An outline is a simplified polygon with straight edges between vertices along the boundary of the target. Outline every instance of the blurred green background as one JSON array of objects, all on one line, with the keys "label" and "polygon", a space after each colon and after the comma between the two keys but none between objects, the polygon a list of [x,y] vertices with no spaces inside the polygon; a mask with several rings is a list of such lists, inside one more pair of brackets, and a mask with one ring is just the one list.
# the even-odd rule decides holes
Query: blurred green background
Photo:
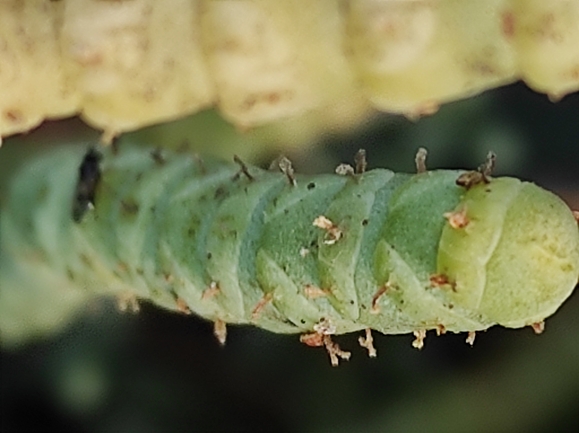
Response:
[{"label": "blurred green background", "polygon": [[[353,352],[352,360],[332,369],[325,351],[300,345],[297,336],[277,335],[249,327],[229,327],[228,344],[222,349],[213,338],[211,324],[193,317],[182,317],[145,304],[138,315],[118,313],[112,300],[94,300],[66,331],[1,352],[1,432],[197,432],[212,431],[269,432],[579,432],[579,296],[576,292],[547,323],[545,334],[536,337],[531,329],[513,330],[494,328],[478,335],[473,348],[464,343],[465,335],[428,336],[422,352],[411,347],[412,336],[374,336],[379,358],[369,360],[353,335],[336,338],[342,347]],[[443,106],[437,114],[412,123],[404,118],[378,114],[348,134],[323,134],[317,137],[299,131],[299,123],[282,129],[274,125],[243,132],[236,131],[213,112],[204,112],[183,120],[129,134],[118,140],[173,147],[186,145],[201,153],[213,153],[230,158],[235,152],[252,162],[266,164],[282,151],[292,159],[298,172],[329,172],[340,162],[350,162],[359,147],[367,149],[369,165],[412,172],[417,147],[429,148],[428,168],[477,167],[490,149],[498,154],[497,174],[508,174],[526,178],[558,193],[573,207],[579,210],[579,94],[570,95],[555,105],[519,83]],[[96,139],[99,135],[75,120],[48,123],[30,134],[7,139],[0,153],[1,158],[37,145]]]}]

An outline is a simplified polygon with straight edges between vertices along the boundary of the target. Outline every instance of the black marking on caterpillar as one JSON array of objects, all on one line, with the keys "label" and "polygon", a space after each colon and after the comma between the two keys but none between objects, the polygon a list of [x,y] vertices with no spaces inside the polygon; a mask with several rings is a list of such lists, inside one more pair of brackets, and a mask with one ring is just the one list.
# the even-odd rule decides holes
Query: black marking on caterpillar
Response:
[{"label": "black marking on caterpillar", "polygon": [[79,223],[84,214],[89,210],[91,206],[94,206],[95,194],[96,189],[101,177],[101,173],[99,164],[102,157],[100,153],[91,148],[86,154],[79,168],[79,173],[75,197],[72,209],[73,220]]},{"label": "black marking on caterpillar", "polygon": [[153,159],[157,164],[161,165],[165,163],[165,160],[162,153],[162,149],[158,148],[156,148],[152,150],[150,154]]},{"label": "black marking on caterpillar", "polygon": [[[51,251],[41,255],[55,274],[73,276],[76,285],[97,292],[129,293],[182,313],[192,312],[214,322],[218,340],[225,342],[226,324],[247,323],[275,332],[302,334],[308,344],[326,347],[333,363],[350,355],[332,341],[332,336],[357,331],[375,330],[386,334],[411,333],[417,336],[414,345],[421,348],[427,331],[468,333],[468,343],[474,341],[475,332],[497,324],[509,327],[531,326],[541,332],[543,320],[554,312],[570,294],[579,276],[579,235],[574,215],[558,198],[536,186],[510,178],[489,178],[491,163],[478,171],[481,181],[467,187],[455,185],[462,172],[444,170],[426,171],[424,155],[417,157],[417,174],[397,174],[385,169],[365,170],[365,159],[357,158],[354,176],[323,175],[307,176],[267,171],[255,167],[209,160],[200,163],[194,156],[165,152],[160,164],[148,149],[124,146],[116,152],[104,148],[102,159],[93,149],[77,158],[77,183],[67,191],[46,190],[44,212],[73,207],[73,216],[57,223],[62,236],[49,244],[43,243],[51,224],[43,223],[27,234],[26,242],[40,251]],[[31,204],[12,200],[2,218],[17,230],[28,230],[18,217],[21,208]],[[32,192],[46,187],[47,179],[35,182],[23,178],[11,188]],[[56,165],[53,159],[48,181],[72,169]],[[366,334],[361,344],[373,353],[371,335]],[[465,226],[457,216],[464,211],[469,220]],[[86,213],[90,202],[95,208]]]}]

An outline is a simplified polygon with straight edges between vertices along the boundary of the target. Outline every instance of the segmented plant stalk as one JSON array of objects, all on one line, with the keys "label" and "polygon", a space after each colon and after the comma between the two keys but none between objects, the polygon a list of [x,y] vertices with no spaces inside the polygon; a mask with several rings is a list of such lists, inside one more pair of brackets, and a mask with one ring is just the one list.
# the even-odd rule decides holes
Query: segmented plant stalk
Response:
[{"label": "segmented plant stalk", "polygon": [[217,104],[224,116],[242,128],[300,115],[319,119],[320,128],[353,124],[367,113],[369,105],[381,110],[415,116],[431,113],[441,104],[521,79],[534,89],[557,99],[579,88],[579,3],[574,0],[356,0],[345,2],[337,0],[218,0],[119,0],[0,0],[0,137],[29,130],[46,118],[60,118],[80,113],[88,123],[104,130],[108,139],[122,132],[180,117]]},{"label": "segmented plant stalk", "polygon": [[[332,346],[327,336],[367,329],[393,334],[414,332],[421,339],[426,331],[473,333],[497,324],[515,328],[531,325],[539,329],[543,320],[555,312],[572,291],[579,277],[579,233],[574,215],[558,197],[532,184],[512,178],[489,178],[488,167],[475,171],[425,170],[423,157],[418,154],[418,174],[399,174],[383,169],[364,171],[365,160],[360,154],[355,168],[340,165],[337,175],[297,176],[286,159],[279,160],[280,171],[267,171],[243,164],[204,160],[186,155],[125,146],[119,150],[105,149],[103,158],[96,151],[79,148],[49,152],[25,165],[9,186],[10,196],[2,208],[1,239],[3,265],[0,328],[6,338],[35,322],[32,305],[19,309],[10,303],[25,284],[37,292],[69,288],[73,302],[81,302],[83,295],[108,293],[127,300],[142,298],[169,309],[197,314],[216,323],[217,334],[224,339],[224,324],[251,324],[274,332],[305,334],[308,344]],[[37,307],[41,310],[62,302],[58,299]]]}]

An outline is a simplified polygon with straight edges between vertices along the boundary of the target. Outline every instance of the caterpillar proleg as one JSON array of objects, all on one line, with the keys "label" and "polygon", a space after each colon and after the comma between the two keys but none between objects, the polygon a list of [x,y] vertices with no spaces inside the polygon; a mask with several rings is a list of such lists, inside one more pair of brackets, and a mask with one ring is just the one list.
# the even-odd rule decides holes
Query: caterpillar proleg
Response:
[{"label": "caterpillar proleg", "polygon": [[417,174],[396,173],[385,169],[366,170],[363,154],[356,159],[356,167],[339,174],[307,176],[294,173],[286,161],[283,172],[265,170],[243,164],[201,159],[193,156],[122,145],[118,151],[108,148],[47,153],[25,165],[8,186],[10,195],[2,204],[1,247],[5,268],[0,316],[0,330],[7,335],[18,321],[35,320],[6,314],[11,290],[20,290],[17,278],[32,278],[39,268],[42,272],[34,284],[57,285],[59,281],[83,295],[105,293],[145,299],[169,309],[196,314],[214,322],[221,339],[225,339],[225,324],[251,324],[273,332],[301,334],[306,344],[326,346],[334,362],[349,355],[332,342],[330,336],[363,330],[368,334],[360,342],[373,354],[370,329],[387,334],[415,333],[419,347],[427,331],[465,333],[471,343],[475,332],[497,325],[513,328],[531,326],[539,330],[544,319],[553,314],[573,291],[579,276],[579,232],[574,214],[559,198],[534,184],[507,177],[491,178],[492,159],[478,171],[426,170],[424,151],[417,154]]}]

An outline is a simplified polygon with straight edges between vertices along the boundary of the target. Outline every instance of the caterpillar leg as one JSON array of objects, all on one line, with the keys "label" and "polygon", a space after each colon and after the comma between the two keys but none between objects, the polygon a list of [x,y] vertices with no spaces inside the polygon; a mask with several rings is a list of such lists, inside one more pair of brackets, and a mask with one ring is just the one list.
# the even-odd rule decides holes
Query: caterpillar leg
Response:
[{"label": "caterpillar leg", "polygon": [[367,166],[366,153],[365,149],[359,149],[355,156],[354,161],[355,159],[355,173],[358,174],[363,174],[366,170]]},{"label": "caterpillar leg", "polygon": [[413,332],[415,339],[412,343],[413,347],[420,350],[424,347],[424,341],[426,337],[426,330],[422,329]]},{"label": "caterpillar leg", "polygon": [[377,352],[373,344],[373,339],[372,332],[370,328],[366,328],[365,331],[365,336],[360,336],[358,340],[360,346],[368,350],[368,356],[372,358],[377,356]]},{"label": "caterpillar leg", "polygon": [[297,184],[295,173],[292,162],[288,158],[283,155],[281,155],[272,162],[269,167],[269,170],[273,171],[278,170],[282,172],[287,178],[291,186],[295,187]]},{"label": "caterpillar leg", "polygon": [[345,360],[349,360],[351,356],[351,352],[343,351],[338,344],[333,341],[331,337],[335,332],[335,328],[330,321],[326,319],[322,319],[314,328],[315,332],[301,335],[300,337],[300,341],[305,344],[312,347],[324,347],[329,355],[332,366],[338,366],[340,359]]},{"label": "caterpillar leg", "polygon": [[426,164],[426,160],[427,156],[428,153],[426,149],[421,147],[418,150],[415,157],[416,171],[418,174],[427,172]]},{"label": "caterpillar leg", "polygon": [[213,331],[214,335],[217,339],[221,346],[224,346],[226,342],[227,334],[227,328],[226,323],[222,320],[218,319],[214,321],[214,329]]}]

